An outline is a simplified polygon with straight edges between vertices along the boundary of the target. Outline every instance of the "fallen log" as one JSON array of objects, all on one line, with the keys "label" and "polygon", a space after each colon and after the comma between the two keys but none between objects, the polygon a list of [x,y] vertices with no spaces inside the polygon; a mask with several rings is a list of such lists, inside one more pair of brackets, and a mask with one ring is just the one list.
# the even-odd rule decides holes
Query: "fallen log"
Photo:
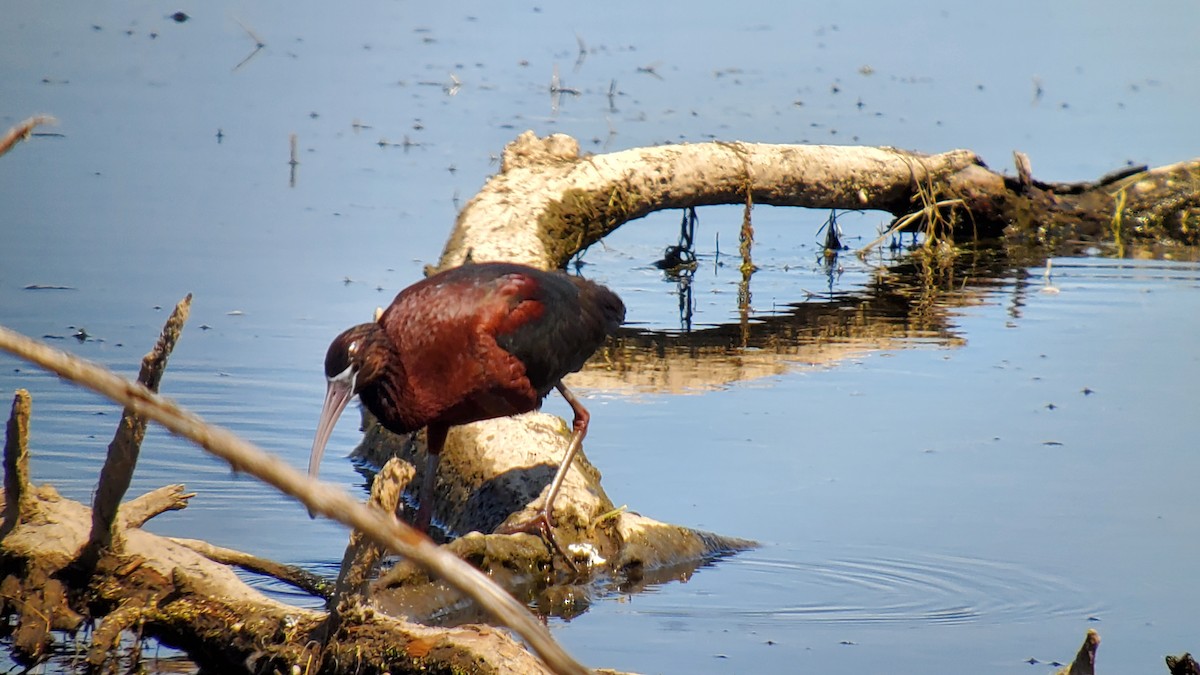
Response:
[{"label": "fallen log", "polygon": [[1085,242],[1127,245],[1133,242],[1200,245],[1200,160],[1111,175],[1090,183],[1049,183],[1031,178],[1028,157],[1018,156],[1022,177],[1009,177],[991,170],[973,151],[956,150],[930,155],[886,147],[786,145],[720,141],[638,148],[601,155],[582,156],[576,139],[560,134],[539,138],[527,130],[505,148],[500,170],[462,210],[437,266],[441,270],[467,261],[508,260],[549,268],[562,267],[575,255],[623,224],[658,210],[707,205],[748,203],[828,209],[888,211],[907,230],[919,229],[960,242],[986,238],[1054,247]]}]

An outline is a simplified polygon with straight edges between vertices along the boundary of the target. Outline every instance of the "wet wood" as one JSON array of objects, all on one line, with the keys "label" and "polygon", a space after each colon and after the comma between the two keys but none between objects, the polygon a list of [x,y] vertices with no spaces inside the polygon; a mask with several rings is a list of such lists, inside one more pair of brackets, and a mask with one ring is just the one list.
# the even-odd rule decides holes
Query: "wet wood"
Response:
[{"label": "wet wood", "polygon": [[[42,661],[55,631],[78,630],[85,615],[100,618],[86,659],[95,669],[113,666],[123,634],[147,635],[186,649],[204,667],[216,670],[357,672],[361,669],[587,673],[512,596],[488,581],[485,572],[551,603],[569,604],[574,583],[596,575],[648,578],[658,569],[676,574],[716,555],[752,546],[751,542],[662,523],[614,505],[582,451],[567,476],[555,513],[560,538],[576,559],[568,565],[537,536],[491,534],[507,522],[526,520],[539,505],[570,435],[565,421],[539,413],[482,422],[452,429],[438,472],[437,518],[457,539],[440,549],[394,516],[400,488],[414,477],[390,464],[369,509],[342,491],[309,480],[277,459],[161,398],[154,391],[187,309],[184,301],[143,367],[143,383],[134,383],[0,328],[0,346],[127,406],[92,509],[28,482],[29,395],[18,391],[5,444],[5,503],[0,555],[9,573],[0,582],[3,616],[16,616],[12,650],[19,663]],[[438,266],[447,267],[469,260],[510,260],[554,268],[627,221],[663,208],[728,203],[885,210],[908,228],[935,221],[952,238],[995,237],[1047,246],[1090,240],[1122,247],[1135,240],[1195,243],[1197,166],[1194,162],[1110,176],[1086,184],[1050,184],[1034,179],[1030,160],[1019,154],[1016,180],[994,172],[969,150],[926,155],[887,148],[711,143],[640,149],[582,158],[575,140],[559,135],[538,139],[526,133],[507,148],[501,170],[463,210]],[[195,541],[158,537],[139,528],[158,514],[187,507],[190,496],[182,486],[168,486],[123,503],[146,419],[152,419],[322,514],[355,528],[330,614],[275,602],[243,583],[229,564],[288,578],[291,573],[255,558]],[[380,462],[399,456],[422,468],[423,439],[390,435],[368,419],[361,451]],[[481,625],[435,629],[411,621],[468,601],[483,609],[480,617],[512,627],[541,659],[504,632]],[[1091,630],[1068,673],[1092,673],[1099,637]],[[374,583],[367,583],[384,549],[406,558]],[[299,575],[292,582],[324,596],[328,587]]]},{"label": "wet wood", "polygon": [[[571,580],[576,583],[591,576],[638,575],[690,563],[694,567],[719,555],[755,547],[754,542],[664,523],[615,507],[600,483],[600,473],[588,460],[584,449],[579,452],[555,503],[555,535],[563,547],[577,552],[570,566],[540,537],[491,534],[509,524],[527,521],[539,510],[571,435],[570,425],[559,417],[537,412],[454,427],[450,429],[438,468],[434,519],[457,538],[449,548],[511,589],[528,589],[531,580],[540,580],[540,585]],[[364,439],[353,455],[375,465],[398,456],[423,471],[424,433],[404,437],[393,435],[364,411]],[[415,602],[413,586],[438,583],[426,574],[415,573],[403,564],[373,587],[373,600],[391,608]],[[411,615],[427,619],[420,611]]]},{"label": "wet wood", "polygon": [[68,596],[101,621],[93,637],[87,660],[98,667],[117,666],[121,655],[116,643],[122,633],[132,628],[187,650],[200,665],[216,672],[289,672],[293,665],[310,665],[315,673],[323,652],[327,665],[320,672],[354,672],[354,664],[400,673],[420,668],[451,668],[471,664],[477,672],[504,673],[509,666],[532,673],[551,672],[538,660],[502,631],[485,628],[435,629],[400,621],[378,612],[363,611],[343,620],[341,634],[348,637],[367,636],[321,649],[315,637],[324,629],[325,613],[282,604],[247,586],[227,567],[169,539],[137,529],[126,531],[124,552],[102,557],[89,584],[67,595],[59,577],[72,578],[67,567],[86,544],[91,518],[89,508],[44,488],[38,491],[38,507],[43,517],[32,523],[22,523],[0,542],[0,551],[10,569],[19,565],[26,574],[8,576],[1,585],[6,613],[20,614],[19,640],[14,638],[15,655],[24,663],[37,663],[49,642],[48,629],[75,630],[82,618],[67,603]]},{"label": "wet wood", "polygon": [[283,564],[239,551],[214,545],[202,540],[176,537],[168,537],[171,542],[187,547],[214,562],[238,567],[247,571],[268,576],[288,584],[313,596],[327,598],[332,595],[332,584],[324,578],[296,566]]}]

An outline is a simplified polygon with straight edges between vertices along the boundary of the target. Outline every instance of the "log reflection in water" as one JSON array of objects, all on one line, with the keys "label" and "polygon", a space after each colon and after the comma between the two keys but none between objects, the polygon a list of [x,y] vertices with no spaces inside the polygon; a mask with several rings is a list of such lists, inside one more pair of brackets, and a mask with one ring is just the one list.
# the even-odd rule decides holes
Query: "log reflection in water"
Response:
[{"label": "log reflection in water", "polygon": [[956,332],[954,317],[958,309],[994,300],[1001,287],[1012,287],[1011,305],[1019,307],[1032,289],[1025,268],[1039,263],[1035,260],[1016,262],[1000,249],[969,250],[948,265],[934,265],[918,255],[907,256],[888,267],[879,267],[868,285],[852,291],[831,290],[819,296],[796,289],[798,301],[780,306],[780,312],[752,314],[746,322],[734,321],[713,326],[691,326],[685,331],[649,330],[627,327],[580,372],[568,377],[573,386],[602,390],[668,393],[697,393],[739,382],[780,375],[798,369],[827,366],[882,350],[910,348],[916,344],[934,344],[944,347],[961,347],[966,340]]}]

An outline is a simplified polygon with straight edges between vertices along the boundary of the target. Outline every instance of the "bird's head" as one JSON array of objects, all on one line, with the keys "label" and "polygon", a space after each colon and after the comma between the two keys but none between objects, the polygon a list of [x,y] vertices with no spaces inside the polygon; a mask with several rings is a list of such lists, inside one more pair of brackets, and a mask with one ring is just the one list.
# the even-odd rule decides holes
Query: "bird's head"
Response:
[{"label": "bird's head", "polygon": [[386,339],[378,323],[369,323],[355,326],[338,335],[331,343],[325,358],[325,373],[327,381],[327,391],[318,424],[310,456],[309,477],[317,477],[325,446],[339,417],[351,399],[365,387],[379,378],[383,370],[384,349],[380,341]]}]

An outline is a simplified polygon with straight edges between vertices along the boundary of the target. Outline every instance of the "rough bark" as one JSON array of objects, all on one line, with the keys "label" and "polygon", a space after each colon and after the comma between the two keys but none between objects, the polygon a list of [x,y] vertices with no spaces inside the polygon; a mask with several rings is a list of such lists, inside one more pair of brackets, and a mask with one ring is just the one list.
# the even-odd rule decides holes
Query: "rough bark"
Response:
[{"label": "rough bark", "polygon": [[126,530],[123,553],[102,556],[89,585],[66,592],[75,579],[69,567],[86,545],[92,516],[88,508],[44,486],[39,488],[27,522],[22,522],[0,542],[6,576],[0,587],[5,613],[21,616],[13,654],[25,663],[37,663],[49,641],[48,630],[78,630],[84,614],[100,618],[87,658],[95,668],[120,660],[119,639],[124,631],[137,627],[141,634],[186,649],[199,665],[217,672],[289,672],[294,665],[312,672],[412,672],[420,670],[496,673],[513,672],[551,672],[503,631],[477,626],[454,629],[432,629],[367,610],[358,610],[342,620],[337,640],[323,643],[326,613],[298,608],[272,600],[243,583],[226,565],[214,562],[189,547],[138,529]]},{"label": "rough bark", "polygon": [[1095,675],[1095,665],[1100,639],[1098,632],[1090,628],[1085,634],[1085,638],[1072,663],[1058,671],[1055,675]]},{"label": "rough bark", "polygon": [[[130,485],[148,422],[129,407],[125,407],[100,474],[93,504],[93,523],[90,541],[82,563],[86,566],[99,557],[105,549],[112,548],[119,550],[122,543],[120,537],[121,530],[116,523],[118,508]],[[143,357],[137,381],[152,392],[157,392],[170,355],[182,332],[190,311],[191,298],[190,294],[177,304],[162,331],[154,348]]]}]

